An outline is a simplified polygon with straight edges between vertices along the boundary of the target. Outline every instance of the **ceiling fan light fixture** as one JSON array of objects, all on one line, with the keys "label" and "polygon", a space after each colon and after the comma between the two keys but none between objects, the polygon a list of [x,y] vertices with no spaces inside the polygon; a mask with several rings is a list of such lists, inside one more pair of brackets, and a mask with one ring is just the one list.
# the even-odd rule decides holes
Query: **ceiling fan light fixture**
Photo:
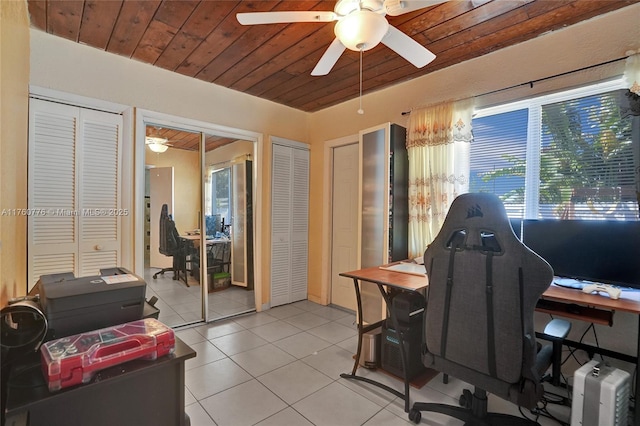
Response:
[{"label": "ceiling fan light fixture", "polygon": [[145,142],[151,151],[158,153],[163,153],[167,151],[169,146],[165,144],[169,141],[165,138],[155,137],[149,137],[149,136],[145,138]]},{"label": "ceiling fan light fixture", "polygon": [[335,35],[346,48],[355,51],[367,51],[379,44],[382,39],[388,32],[389,25],[385,17],[377,13],[366,10],[358,10],[340,19],[335,26]]}]

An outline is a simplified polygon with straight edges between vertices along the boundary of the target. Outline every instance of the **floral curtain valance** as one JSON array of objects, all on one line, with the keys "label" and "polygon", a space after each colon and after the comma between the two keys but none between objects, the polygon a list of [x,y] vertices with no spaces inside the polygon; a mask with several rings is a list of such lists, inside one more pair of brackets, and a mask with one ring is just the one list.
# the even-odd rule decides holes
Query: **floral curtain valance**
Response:
[{"label": "floral curtain valance", "polygon": [[426,146],[433,146],[452,143],[452,129],[451,125],[453,113],[453,103],[448,103],[411,111],[409,122],[407,148]]},{"label": "floral curtain valance", "polygon": [[408,133],[407,148],[425,146],[433,146],[458,142],[469,142],[472,140],[471,127],[471,116],[473,105],[473,99],[468,99],[460,101],[446,103],[424,108],[413,110],[410,116]]}]

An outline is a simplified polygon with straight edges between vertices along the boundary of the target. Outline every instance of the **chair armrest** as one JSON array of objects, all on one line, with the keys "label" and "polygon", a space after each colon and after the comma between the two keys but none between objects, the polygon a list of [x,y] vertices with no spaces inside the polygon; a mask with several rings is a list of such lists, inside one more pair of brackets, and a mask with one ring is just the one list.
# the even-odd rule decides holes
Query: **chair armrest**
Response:
[{"label": "chair armrest", "polygon": [[552,319],[545,327],[543,333],[548,336],[554,339],[564,339],[568,334],[571,328],[571,324],[569,321],[562,319]]}]

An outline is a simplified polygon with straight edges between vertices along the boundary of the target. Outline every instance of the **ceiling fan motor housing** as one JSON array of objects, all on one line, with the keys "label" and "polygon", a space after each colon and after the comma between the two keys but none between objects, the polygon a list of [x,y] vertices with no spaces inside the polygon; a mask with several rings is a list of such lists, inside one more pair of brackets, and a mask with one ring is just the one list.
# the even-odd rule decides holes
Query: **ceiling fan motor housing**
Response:
[{"label": "ceiling fan motor housing", "polygon": [[[365,9],[377,12],[381,12],[383,10],[384,0],[339,0],[334,7],[334,11],[337,15],[341,16],[345,16],[349,14],[354,11],[359,10]],[[393,0],[398,2],[400,0]]]}]

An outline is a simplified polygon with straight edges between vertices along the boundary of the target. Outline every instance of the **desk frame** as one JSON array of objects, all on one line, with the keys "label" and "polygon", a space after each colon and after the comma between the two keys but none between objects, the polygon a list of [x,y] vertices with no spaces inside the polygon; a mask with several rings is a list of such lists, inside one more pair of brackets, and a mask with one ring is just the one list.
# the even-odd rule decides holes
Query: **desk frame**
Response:
[{"label": "desk frame", "polygon": [[[614,312],[618,311],[631,313],[638,317],[638,323],[636,355],[630,355],[583,343],[565,339],[562,344],[569,347],[584,350],[590,355],[598,354],[631,363],[636,364],[635,387],[637,393],[640,388],[640,292],[623,292],[620,299],[611,299],[607,296],[596,294],[587,294],[578,290],[560,287],[552,284],[543,294],[541,300],[549,300],[568,305],[575,305],[587,307],[581,315],[567,310],[551,310],[547,308],[537,307],[537,311],[565,317],[586,322],[612,325],[612,315],[608,318],[598,314],[604,311]],[[363,381],[384,389],[405,400],[405,413],[410,411],[409,382],[406,377],[406,360],[402,335],[398,333],[401,357],[404,374],[404,394],[379,382],[357,375],[362,348],[363,334],[380,326],[382,321],[364,326],[362,314],[363,313],[359,281],[369,282],[377,286],[386,304],[390,319],[396,330],[399,330],[397,320],[390,307],[391,301],[389,291],[385,288],[392,288],[404,291],[419,291],[425,289],[428,285],[428,279],[414,275],[372,267],[350,272],[340,273],[339,275],[353,279],[357,299],[358,335],[358,343],[354,366],[351,373],[344,373],[340,376],[347,379]],[[633,426],[640,426],[640,407],[634,407]],[[544,333],[535,332],[538,338],[545,339]]]},{"label": "desk frame", "polygon": [[[361,381],[371,384],[387,391],[404,400],[404,409],[407,414],[410,410],[410,383],[407,377],[406,360],[403,336],[398,325],[397,319],[391,307],[391,298],[390,293],[391,289],[403,291],[419,291],[425,289],[429,283],[426,276],[422,277],[417,275],[382,269],[378,267],[372,267],[354,271],[342,273],[338,275],[353,279],[357,302],[358,336],[358,342],[354,365],[351,373],[344,373],[339,376],[343,378]],[[385,319],[365,326],[363,320],[363,312],[359,281],[375,284],[379,290],[385,302],[390,319],[397,333],[402,364],[404,387],[404,394],[380,382],[357,375],[362,349],[363,334],[380,326]]]}]

